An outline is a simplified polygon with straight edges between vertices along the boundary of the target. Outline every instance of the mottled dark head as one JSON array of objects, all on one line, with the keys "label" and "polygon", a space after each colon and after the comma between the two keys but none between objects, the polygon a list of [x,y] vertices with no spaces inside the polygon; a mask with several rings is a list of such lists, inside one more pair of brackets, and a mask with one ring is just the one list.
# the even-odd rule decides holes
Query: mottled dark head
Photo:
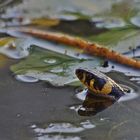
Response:
[{"label": "mottled dark head", "polygon": [[76,68],[75,73],[79,80],[83,79],[83,73],[84,73],[83,69],[77,69]]},{"label": "mottled dark head", "polygon": [[81,68],[77,69],[76,69],[75,73],[79,80],[83,83],[90,83],[90,80],[95,78],[95,75],[89,71]]},{"label": "mottled dark head", "polygon": [[[99,72],[100,71],[94,70],[92,71],[80,68],[75,70],[77,71],[75,72],[80,81],[89,89],[95,93],[107,94],[110,93],[111,89],[112,88],[106,79],[105,77],[104,79],[105,76]],[[105,84],[106,85],[107,83],[107,86],[110,88],[106,88]],[[105,85],[105,90],[104,88]],[[109,87],[108,85],[109,84]]]},{"label": "mottled dark head", "polygon": [[117,83],[116,83],[111,79],[105,75],[100,72],[96,70],[92,70],[92,71],[80,68],[78,69],[76,69],[75,73],[79,79],[89,90],[90,91],[91,91],[96,94],[100,94],[107,95],[115,97],[115,99],[119,99],[120,97],[124,95],[123,91]]}]

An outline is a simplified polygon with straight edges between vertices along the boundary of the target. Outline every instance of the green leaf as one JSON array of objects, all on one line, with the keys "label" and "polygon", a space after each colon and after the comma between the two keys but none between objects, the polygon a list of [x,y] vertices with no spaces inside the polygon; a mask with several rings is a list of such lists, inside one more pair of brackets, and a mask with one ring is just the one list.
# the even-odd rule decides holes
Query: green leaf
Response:
[{"label": "green leaf", "polygon": [[[75,69],[79,67],[88,67],[93,68],[100,64],[100,59],[96,58],[90,59],[91,60],[83,59],[78,59],[54,52],[48,50],[42,49],[36,46],[32,46],[30,49],[30,55],[26,58],[22,60],[17,64],[11,66],[11,71],[18,75],[23,74],[24,74],[27,76],[29,76],[40,79],[41,80],[47,81],[54,85],[59,86],[68,85],[72,82],[77,80],[76,76],[75,75]],[[74,83],[77,84],[77,82]]]}]

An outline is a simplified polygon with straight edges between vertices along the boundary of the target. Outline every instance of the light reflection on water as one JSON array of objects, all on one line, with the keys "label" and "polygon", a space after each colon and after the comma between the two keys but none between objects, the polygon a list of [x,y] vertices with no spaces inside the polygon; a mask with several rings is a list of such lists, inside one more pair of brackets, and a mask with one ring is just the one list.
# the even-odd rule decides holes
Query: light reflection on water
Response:
[{"label": "light reflection on water", "polygon": [[44,59],[44,62],[47,63],[52,64],[56,63],[57,60],[53,59]]},{"label": "light reflection on water", "polygon": [[73,136],[67,136],[55,135],[51,136],[46,135],[42,136],[38,136],[37,139],[38,140],[81,140],[81,138],[77,136],[73,137],[75,136],[71,137]]},{"label": "light reflection on water", "polygon": [[[51,123],[46,127],[40,127],[34,124],[31,127],[31,128],[37,136],[38,140],[43,140],[47,138],[51,140],[61,140],[59,139],[66,140],[78,140],[82,139],[78,136],[68,136],[69,133],[69,135],[72,134],[76,134],[80,132],[85,131],[87,129],[92,129],[96,127],[95,125],[88,120],[87,120],[83,122],[80,122],[82,123],[76,125],[69,123]],[[66,134],[67,134],[67,136],[63,135]],[[60,134],[61,132],[61,136]],[[55,135],[52,135],[53,134]]]},{"label": "light reflection on water", "polygon": [[19,81],[30,83],[38,82],[39,80],[33,77],[28,76],[24,75],[16,75],[15,78]]}]

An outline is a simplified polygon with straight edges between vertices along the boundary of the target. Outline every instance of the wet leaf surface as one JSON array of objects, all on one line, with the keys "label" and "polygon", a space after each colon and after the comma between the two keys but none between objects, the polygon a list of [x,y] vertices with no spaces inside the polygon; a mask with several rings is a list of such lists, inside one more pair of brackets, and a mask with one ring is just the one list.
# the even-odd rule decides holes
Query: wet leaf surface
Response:
[{"label": "wet leaf surface", "polygon": [[47,50],[41,49],[36,46],[32,46],[30,49],[30,54],[27,58],[23,60],[19,63],[15,65],[11,66],[11,70],[17,75],[21,74],[25,74],[26,76],[30,76],[38,79],[47,81],[54,85],[58,85],[62,86],[66,84],[70,84],[72,82],[76,80],[77,82],[77,79],[75,75],[75,69],[81,65],[87,67],[85,66],[89,65],[92,67],[94,67],[98,65],[98,63],[93,64],[89,64],[95,59],[88,60],[84,59],[78,59],[64,55]]}]

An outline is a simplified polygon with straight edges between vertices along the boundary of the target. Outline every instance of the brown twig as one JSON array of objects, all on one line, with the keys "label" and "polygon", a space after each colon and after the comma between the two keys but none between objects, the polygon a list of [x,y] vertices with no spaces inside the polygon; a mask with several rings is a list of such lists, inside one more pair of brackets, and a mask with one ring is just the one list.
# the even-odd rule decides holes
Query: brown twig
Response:
[{"label": "brown twig", "polygon": [[33,36],[36,37],[44,39],[55,42],[65,44],[70,46],[77,47],[81,49],[86,53],[97,56],[106,58],[122,64],[136,68],[140,69],[140,61],[136,60],[132,58],[130,58],[121,54],[117,52],[101,46],[95,43],[91,43],[81,39],[73,37],[66,35],[56,33],[41,31],[42,30],[31,29],[23,28],[19,31]]}]

